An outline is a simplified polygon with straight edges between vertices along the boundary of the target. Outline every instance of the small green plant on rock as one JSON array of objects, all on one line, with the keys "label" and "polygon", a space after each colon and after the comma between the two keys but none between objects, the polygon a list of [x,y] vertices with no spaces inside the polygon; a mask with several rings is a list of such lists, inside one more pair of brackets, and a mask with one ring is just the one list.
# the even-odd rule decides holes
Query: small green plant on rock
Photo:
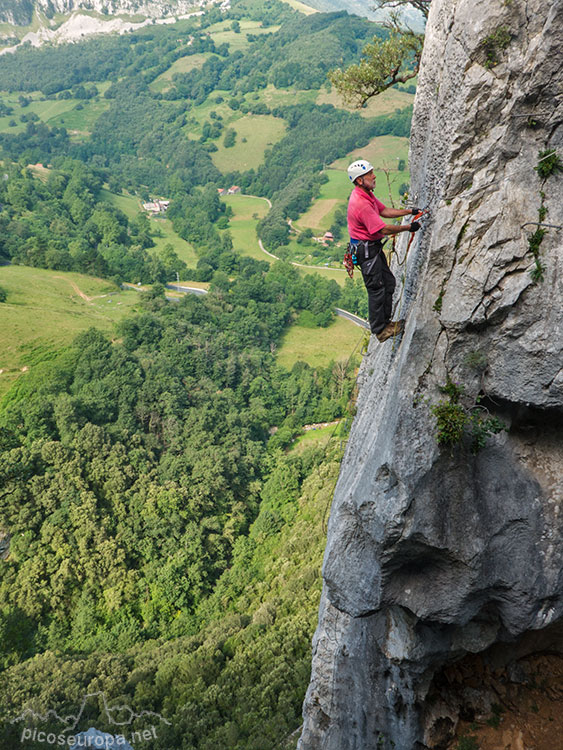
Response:
[{"label": "small green plant on rock", "polygon": [[563,164],[556,150],[557,149],[546,149],[538,153],[538,158],[539,160],[537,166],[534,168],[538,173],[541,178],[546,179],[553,174],[559,171],[563,171]]},{"label": "small green plant on rock", "polygon": [[511,39],[510,33],[506,26],[502,26],[483,39],[482,46],[484,50],[486,57],[485,67],[490,68],[494,67],[500,63],[500,52],[509,46]]},{"label": "small green plant on rock", "polygon": [[502,431],[506,426],[499,418],[491,416],[486,408],[480,405],[478,398],[468,405],[462,403],[461,398],[464,393],[463,386],[451,380],[448,375],[446,383],[440,387],[441,392],[446,395],[448,399],[443,399],[429,408],[436,420],[436,440],[438,445],[449,446],[452,455],[454,446],[460,445],[466,435],[470,438],[471,453],[477,454],[486,444],[489,437]]},{"label": "small green plant on rock", "polygon": [[483,372],[487,369],[488,361],[486,354],[480,350],[469,351],[464,358],[463,362],[466,367],[479,373]]},{"label": "small green plant on rock", "polygon": [[442,309],[443,301],[444,289],[444,285],[443,283],[439,294],[439,295],[435,301],[433,306],[432,308],[434,312],[440,313]]}]

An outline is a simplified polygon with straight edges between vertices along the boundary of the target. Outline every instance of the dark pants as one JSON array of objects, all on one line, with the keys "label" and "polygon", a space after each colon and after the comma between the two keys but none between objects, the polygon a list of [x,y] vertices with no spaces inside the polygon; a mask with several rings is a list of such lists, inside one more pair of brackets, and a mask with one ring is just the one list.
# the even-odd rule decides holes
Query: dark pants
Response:
[{"label": "dark pants", "polygon": [[393,294],[396,286],[395,278],[390,270],[383,250],[379,250],[375,257],[361,261],[360,266],[368,295],[368,304],[370,328],[372,333],[376,334],[380,333],[391,319]]}]

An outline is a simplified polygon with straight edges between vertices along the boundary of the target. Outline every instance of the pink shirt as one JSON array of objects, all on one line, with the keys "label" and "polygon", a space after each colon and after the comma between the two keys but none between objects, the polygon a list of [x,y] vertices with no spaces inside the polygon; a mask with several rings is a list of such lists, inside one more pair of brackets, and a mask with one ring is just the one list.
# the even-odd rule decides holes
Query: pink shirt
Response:
[{"label": "pink shirt", "polygon": [[379,240],[384,236],[380,230],[386,225],[379,213],[386,208],[371,192],[368,192],[359,186],[355,186],[350,196],[347,214],[348,228],[349,234],[352,239],[363,240]]}]

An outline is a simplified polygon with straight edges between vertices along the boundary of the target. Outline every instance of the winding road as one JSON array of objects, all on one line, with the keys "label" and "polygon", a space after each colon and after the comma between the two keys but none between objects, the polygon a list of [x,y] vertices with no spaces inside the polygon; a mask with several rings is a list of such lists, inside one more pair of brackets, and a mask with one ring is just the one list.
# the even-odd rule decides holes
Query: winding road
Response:
[{"label": "winding road", "polygon": [[[368,322],[359,316],[340,308],[335,308],[336,315],[346,319],[355,324],[365,329],[369,330],[369,326]],[[206,289],[173,283],[169,283],[165,285],[168,289],[179,292],[200,295],[204,295],[208,293]],[[177,299],[175,298],[167,297],[170,299]]]}]

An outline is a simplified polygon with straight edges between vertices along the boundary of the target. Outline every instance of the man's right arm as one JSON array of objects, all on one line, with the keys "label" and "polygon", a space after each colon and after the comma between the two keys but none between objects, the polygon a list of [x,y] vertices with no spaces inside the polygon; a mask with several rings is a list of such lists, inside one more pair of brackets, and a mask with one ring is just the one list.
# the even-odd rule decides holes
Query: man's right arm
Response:
[{"label": "man's right arm", "polygon": [[384,227],[379,230],[383,235],[391,235],[406,231],[411,232],[417,232],[421,225],[417,222],[411,222],[413,223],[402,225],[385,224]]}]

